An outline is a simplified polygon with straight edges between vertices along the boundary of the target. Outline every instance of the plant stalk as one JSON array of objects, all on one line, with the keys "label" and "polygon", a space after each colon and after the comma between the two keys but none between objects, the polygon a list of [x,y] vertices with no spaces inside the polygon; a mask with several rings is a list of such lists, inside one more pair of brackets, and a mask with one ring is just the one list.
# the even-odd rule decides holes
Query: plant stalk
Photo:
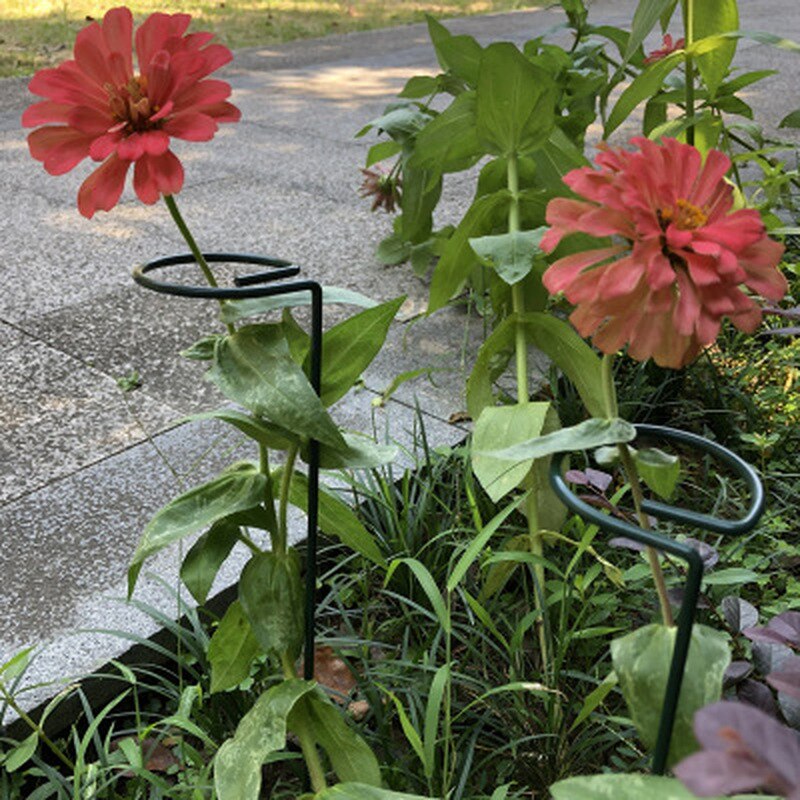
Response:
[{"label": "plant stalk", "polygon": [[[687,132],[687,144],[695,145],[695,130],[694,126],[695,112],[695,75],[694,58],[688,53],[685,57],[685,110],[688,123]],[[685,47],[689,48],[694,40],[694,0],[683,0],[682,7],[683,14]]]},{"label": "plant stalk", "polygon": [[280,487],[279,506],[278,535],[273,543],[273,548],[276,555],[285,555],[288,541],[287,518],[289,495],[295,462],[299,449],[299,443],[293,443],[287,451],[287,455]]},{"label": "plant stalk", "polygon": [[[642,510],[643,494],[637,470],[629,448],[626,443],[619,443],[618,450],[623,468],[630,486],[638,523],[645,530],[652,530],[647,514]],[[670,628],[675,624],[667,593],[666,584],[657,551],[651,547],[647,547],[646,553],[658,596],[663,623]],[[618,407],[613,379],[613,354],[604,354],[602,361],[603,396],[607,418],[615,418],[618,414]]]},{"label": "plant stalk", "polygon": [[[218,287],[218,283],[204,256],[200,250],[197,244],[177,206],[174,196],[170,195],[164,195],[164,200],[172,218],[190,249],[208,284],[213,288]],[[234,325],[230,323],[226,323],[227,330],[230,335],[235,334],[235,329]],[[224,307],[224,301],[219,300],[220,307]]]},{"label": "plant stalk", "polygon": [[[515,355],[518,404],[522,406],[529,404],[527,342],[524,325],[520,319],[515,327]],[[507,187],[511,197],[508,218],[508,232],[515,235],[520,229],[519,190],[519,178],[518,157],[516,153],[511,153],[507,160]],[[531,551],[534,556],[542,556],[544,548],[539,525],[538,505],[535,480],[525,504],[525,512],[528,523]],[[547,670],[549,666],[549,658],[544,620],[545,609],[540,597],[544,590],[544,567],[537,563],[534,567],[534,574],[537,586],[534,593],[535,609],[540,611],[538,629],[543,668]],[[512,301],[513,313],[519,318],[525,313],[526,307],[523,287],[520,281],[512,286]]]}]

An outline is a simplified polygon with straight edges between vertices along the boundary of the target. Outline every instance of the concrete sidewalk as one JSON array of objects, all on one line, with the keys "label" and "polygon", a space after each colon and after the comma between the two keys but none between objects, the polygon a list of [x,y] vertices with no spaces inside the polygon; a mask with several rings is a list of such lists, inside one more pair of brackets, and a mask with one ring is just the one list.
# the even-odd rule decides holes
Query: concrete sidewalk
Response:
[{"label": "concrete sidewalk", "polygon": [[[178,358],[177,352],[215,327],[215,311],[204,303],[157,296],[135,286],[129,276],[133,264],[186,249],[162,204],[145,208],[128,191],[119,207],[90,221],[77,214],[76,193],[84,171],[53,179],[28,154],[19,116],[32,99],[21,80],[0,81],[0,362],[0,619],[0,664],[25,643],[50,642],[33,671],[37,679],[59,678],[89,669],[125,648],[121,640],[76,629],[123,628],[149,634],[152,623],[121,602],[127,565],[145,521],[180,488],[175,476],[202,458],[211,440],[229,433],[207,422],[177,426],[181,416],[222,403],[210,385],[200,380],[201,367]],[[411,75],[437,69],[424,25],[413,26],[240,52],[225,73],[243,116],[241,124],[224,126],[213,142],[176,148],[188,176],[178,202],[202,248],[274,255],[302,264],[305,275],[322,283],[356,289],[378,300],[408,294],[407,317],[424,307],[425,290],[406,266],[388,268],[378,265],[373,250],[391,226],[387,216],[369,213],[369,204],[356,195],[367,143],[353,138],[356,131],[379,114]],[[386,348],[365,378],[367,388],[340,403],[335,416],[345,427],[388,434],[402,442],[410,442],[415,397],[425,409],[430,437],[439,443],[457,440],[464,432],[446,422],[462,406],[463,368],[453,356],[464,342],[464,316],[449,311],[412,325],[397,323]],[[743,42],[738,63],[742,68],[778,68],[782,73],[752,88],[748,97],[769,129],[800,101],[796,88],[798,55]],[[504,39],[521,43],[562,20],[559,10],[534,10],[447,22],[451,31],[475,34],[482,42]],[[793,0],[743,2],[743,28],[773,30],[800,40],[800,24]],[[385,409],[374,409],[370,400],[399,372],[422,366],[446,367],[434,385],[423,380],[404,385]],[[448,176],[438,222],[458,221],[474,189],[471,176]],[[593,21],[626,26],[636,5],[632,0],[598,0],[591,9]],[[154,581],[143,581],[137,595],[162,607],[173,607]],[[174,584],[177,551],[146,565]],[[220,466],[220,456],[211,456],[184,479],[187,486],[200,481]],[[115,380],[136,370],[142,378],[142,388],[125,395]],[[240,554],[220,577],[220,587],[235,578],[243,561]],[[217,451],[229,459],[230,437]],[[329,320],[343,312],[331,308]]]}]

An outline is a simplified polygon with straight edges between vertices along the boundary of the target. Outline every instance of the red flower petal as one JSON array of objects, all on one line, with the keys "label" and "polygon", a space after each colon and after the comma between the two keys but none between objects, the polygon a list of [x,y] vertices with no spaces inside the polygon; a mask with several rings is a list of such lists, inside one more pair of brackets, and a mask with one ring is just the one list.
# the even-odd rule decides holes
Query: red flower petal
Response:
[{"label": "red flower petal", "polygon": [[207,141],[211,139],[218,128],[216,121],[204,113],[194,112],[186,112],[172,116],[163,124],[163,130],[171,136],[190,141]]},{"label": "red flower petal", "polygon": [[116,155],[112,155],[85,180],[79,189],[78,198],[78,207],[81,214],[90,219],[97,210],[109,211],[117,204],[124,188],[125,179],[130,163],[119,159]]},{"label": "red flower petal", "polygon": [[44,126],[30,133],[27,139],[31,155],[36,159],[42,161],[47,172],[53,175],[65,174],[88,156],[91,139],[86,135],[65,126]]}]

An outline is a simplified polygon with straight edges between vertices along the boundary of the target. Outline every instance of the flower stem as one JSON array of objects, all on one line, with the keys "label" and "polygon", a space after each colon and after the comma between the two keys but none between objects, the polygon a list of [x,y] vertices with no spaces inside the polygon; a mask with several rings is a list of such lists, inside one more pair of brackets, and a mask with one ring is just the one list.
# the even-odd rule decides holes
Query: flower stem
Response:
[{"label": "flower stem", "polygon": [[[686,133],[688,145],[694,145],[695,139],[694,121],[695,117],[695,77],[694,60],[692,56],[687,54],[685,58],[685,108],[688,125]],[[689,48],[694,40],[694,0],[683,0],[682,7],[683,15],[685,48]]]},{"label": "flower stem", "polygon": [[[204,256],[200,250],[197,244],[177,206],[174,196],[170,195],[164,195],[164,200],[172,218],[190,249],[208,284],[213,288],[219,287],[216,279]],[[226,326],[230,335],[235,334],[235,328],[232,323],[227,323]],[[220,306],[224,306],[224,301],[220,300]]]},{"label": "flower stem", "polygon": [[286,551],[288,539],[287,522],[288,499],[293,475],[295,461],[299,450],[299,443],[294,443],[288,448],[284,471],[281,482],[279,500],[279,513],[278,536],[273,544],[274,551],[279,555],[283,555]]},{"label": "flower stem", "polygon": [[[638,473],[632,455],[626,443],[619,443],[618,450],[623,469],[630,486],[638,523],[645,530],[652,530],[649,519],[641,507],[644,498]],[[663,572],[656,549],[647,546],[646,553],[658,596],[662,618],[665,626],[674,626],[674,621],[671,606],[669,601]],[[604,354],[602,361],[603,394],[607,418],[615,418],[618,413],[616,394],[613,381],[613,354]]]}]

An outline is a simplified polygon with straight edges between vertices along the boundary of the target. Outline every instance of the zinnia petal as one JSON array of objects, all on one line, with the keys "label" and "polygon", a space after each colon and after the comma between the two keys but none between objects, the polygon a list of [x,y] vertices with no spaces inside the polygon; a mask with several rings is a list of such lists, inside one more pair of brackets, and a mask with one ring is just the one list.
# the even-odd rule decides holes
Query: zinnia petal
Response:
[{"label": "zinnia petal", "polygon": [[109,211],[117,204],[124,188],[125,178],[130,164],[113,154],[85,180],[79,189],[78,198],[78,207],[81,214],[90,219],[97,210]]}]

